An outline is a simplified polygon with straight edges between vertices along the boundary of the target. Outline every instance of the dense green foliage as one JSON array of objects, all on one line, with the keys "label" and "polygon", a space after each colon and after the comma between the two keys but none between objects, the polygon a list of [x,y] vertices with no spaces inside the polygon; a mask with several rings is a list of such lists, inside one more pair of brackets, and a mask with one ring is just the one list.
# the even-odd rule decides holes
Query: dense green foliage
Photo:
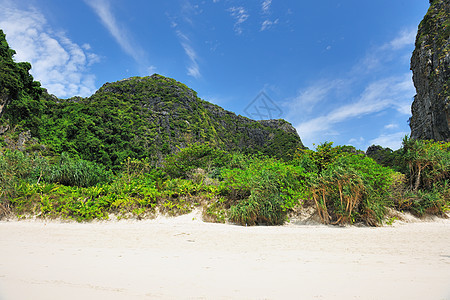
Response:
[{"label": "dense green foliage", "polygon": [[[41,111],[32,115],[37,118],[32,127],[36,137],[54,153],[67,152],[114,169],[118,170],[122,161],[128,157],[139,159],[148,157],[154,165],[158,165],[166,155],[176,153],[178,149],[194,142],[208,143],[220,149],[235,150],[251,153],[260,151],[285,157],[291,150],[301,146],[301,141],[296,135],[229,113],[198,98],[193,91],[177,81],[157,75],[144,78],[133,78],[105,85],[95,94],[88,98],[73,98],[65,100],[58,100],[46,95],[40,99]],[[7,111],[14,111],[21,115],[25,116],[24,112],[19,112],[15,101],[11,101]],[[219,121],[214,114],[224,114]],[[266,141],[259,144],[257,141]],[[272,139],[266,138],[274,135]]]},{"label": "dense green foliage", "polygon": [[430,1],[430,7],[427,13],[419,25],[419,29],[421,33],[416,40],[416,47],[419,47],[422,42],[428,39],[434,40],[437,47],[437,49],[432,49],[436,51],[445,50],[450,47],[447,42],[449,40],[450,32],[450,19],[449,13],[444,4],[443,1]]},{"label": "dense green foliage", "polygon": [[222,175],[227,188],[228,195],[234,202],[230,210],[230,220],[237,223],[251,225],[261,224],[276,225],[283,224],[286,220],[288,210],[300,203],[300,199],[305,195],[305,184],[304,171],[301,167],[290,165],[276,159],[265,157],[253,157],[247,159],[246,163],[239,168],[227,169],[222,172]]},{"label": "dense green foliage", "polygon": [[392,169],[402,172],[394,175],[395,179],[389,196],[396,209],[413,212],[415,215],[422,216],[427,213],[437,214],[441,214],[446,211],[450,198],[450,190],[448,185],[450,177],[450,143],[439,142],[435,142],[427,140],[417,140],[405,137],[403,141],[403,147],[396,151],[383,151],[384,160]]},{"label": "dense green foliage", "polygon": [[[332,147],[331,143],[320,144],[316,150],[299,150],[293,159],[288,162],[261,155],[230,154],[206,144],[197,143],[181,150],[178,154],[166,156],[162,167],[154,167],[148,159],[139,160],[128,158],[122,162],[120,171],[113,174],[102,166],[70,155],[66,153],[58,157],[46,157],[36,154],[2,149],[0,157],[0,216],[15,214],[19,216],[29,215],[66,218],[82,221],[96,218],[107,219],[112,213],[121,218],[128,217],[140,218],[153,216],[157,211],[171,215],[186,213],[197,207],[202,209],[205,220],[220,222],[228,221],[244,225],[282,225],[296,208],[306,205],[314,205],[323,224],[351,224],[359,222],[374,226],[383,223],[387,207],[410,211],[419,216],[428,213],[441,214],[447,210],[450,200],[450,189],[448,183],[449,162],[447,144],[418,141],[413,141],[406,138],[402,150],[404,160],[413,166],[424,166],[424,157],[428,159],[425,149],[433,149],[431,158],[441,157],[438,168],[431,164],[422,167],[420,185],[415,191],[417,170],[404,175],[382,166],[360,153],[354,153],[345,147]],[[420,154],[413,156],[411,148]]]},{"label": "dense green foliage", "polygon": [[402,154],[400,150],[393,151],[392,149],[388,148],[384,148],[380,146],[372,145],[366,150],[366,155],[374,160],[379,164],[385,167],[388,167],[398,172],[404,173],[407,171],[407,167],[404,161]]},{"label": "dense green foliage", "polygon": [[14,125],[21,125],[27,128],[33,129],[33,133],[38,126],[43,109],[43,105],[40,103],[39,99],[43,91],[40,87],[40,83],[33,80],[33,78],[29,73],[31,65],[25,62],[17,63],[13,61],[14,50],[10,48],[6,41],[5,35],[1,29],[0,32],[0,116],[3,116],[3,119],[7,119]]},{"label": "dense green foliage", "polygon": [[[73,219],[79,221],[109,218],[114,215],[119,218],[147,218],[159,213],[174,215],[186,213],[197,207],[203,211],[203,219],[214,222],[230,222],[243,225],[280,225],[285,223],[293,213],[304,206],[314,207],[323,224],[353,224],[357,222],[375,226],[382,224],[388,207],[411,212],[419,216],[426,214],[442,215],[448,210],[450,201],[450,143],[404,139],[402,149],[395,151],[375,146],[370,157],[350,146],[333,147],[332,143],[323,143],[314,150],[304,149],[292,126],[283,120],[255,121],[234,114],[198,98],[195,92],[175,80],[158,75],[142,78],[137,77],[106,84],[90,98],[77,97],[62,100],[47,94],[29,74],[31,66],[26,63],[15,63],[12,57],[15,52],[7,45],[4,34],[0,30],[0,102],[1,108],[0,133],[0,218],[7,216]],[[24,147],[15,146],[29,134],[35,137]]]},{"label": "dense green foliage", "polygon": [[[115,83],[106,84],[96,93],[88,98],[73,98],[65,100],[56,99],[46,95],[41,97],[40,105],[46,109],[33,115],[38,117],[32,127],[36,137],[54,153],[67,152],[114,169],[118,170],[122,161],[128,157],[139,159],[149,158],[153,165],[159,165],[166,155],[176,153],[178,149],[194,142],[208,143],[217,148],[230,151],[240,151],[248,153],[264,152],[271,155],[286,158],[294,152],[297,147],[302,147],[301,142],[297,135],[244,118],[225,111],[218,107],[199,99],[193,91],[177,81],[157,75],[144,78],[133,78]],[[7,111],[17,111],[13,100]]]},{"label": "dense green foliage", "polygon": [[166,156],[163,169],[172,177],[178,177],[187,178],[193,170],[200,168],[204,168],[210,172],[218,168],[224,167],[231,159],[231,156],[226,152],[222,150],[210,147],[208,144],[202,144],[196,143],[188,147],[182,149],[177,153]]},{"label": "dense green foliage", "polygon": [[420,188],[430,190],[438,183],[450,179],[450,143],[436,142],[420,140],[415,140],[405,137],[403,141],[403,156],[408,168],[408,177],[410,186],[412,190],[416,191]]},{"label": "dense green foliage", "polygon": [[310,171],[308,187],[311,197],[314,201],[321,220],[326,224],[345,224],[360,221],[370,225],[380,224],[384,216],[384,207],[388,205],[386,199],[391,180],[392,171],[388,168],[383,167],[361,153],[350,153],[347,148],[340,146],[332,148],[332,143],[325,143],[318,146],[316,151],[306,150],[300,152],[294,161]]}]

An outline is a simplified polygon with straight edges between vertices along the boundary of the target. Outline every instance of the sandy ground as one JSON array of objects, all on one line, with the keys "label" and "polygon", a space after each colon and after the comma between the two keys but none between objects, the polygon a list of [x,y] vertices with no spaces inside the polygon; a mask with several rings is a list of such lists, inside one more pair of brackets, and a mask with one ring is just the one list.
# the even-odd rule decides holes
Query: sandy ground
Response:
[{"label": "sandy ground", "polygon": [[0,300],[55,299],[450,299],[450,220],[406,224],[400,223],[381,228],[333,227],[318,225],[288,225],[280,227],[242,227],[230,225],[202,223],[198,215],[193,214],[172,219],[160,218],[154,220],[135,222],[128,221],[82,224],[38,221],[0,222]]}]

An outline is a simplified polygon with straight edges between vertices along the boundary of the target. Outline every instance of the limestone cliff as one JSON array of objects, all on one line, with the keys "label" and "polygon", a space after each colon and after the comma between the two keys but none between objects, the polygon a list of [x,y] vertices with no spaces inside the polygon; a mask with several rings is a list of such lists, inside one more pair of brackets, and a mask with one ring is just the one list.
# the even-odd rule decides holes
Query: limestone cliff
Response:
[{"label": "limestone cliff", "polygon": [[[51,154],[66,152],[78,155],[82,158],[116,168],[128,157],[135,158],[150,158],[152,162],[158,163],[168,154],[176,152],[179,148],[196,142],[205,143],[231,152],[260,153],[280,158],[289,159],[297,149],[303,147],[301,140],[293,126],[284,120],[274,120],[256,121],[240,116],[199,98],[196,92],[176,80],[155,74],[147,77],[134,77],[111,83],[106,83],[93,95],[87,98],[75,97],[68,99],[59,99],[47,93],[29,73],[32,66],[28,63],[16,63],[13,58],[14,50],[10,49],[3,33],[0,29],[0,143],[15,149],[21,149],[34,136]],[[18,131],[19,137],[17,141],[6,135],[14,136],[13,129]]]},{"label": "limestone cliff", "polygon": [[[239,151],[247,153],[261,152],[276,157],[288,157],[294,153],[296,149],[303,146],[302,142],[295,129],[291,124],[283,120],[270,120],[256,121],[235,114],[209,102],[203,100],[198,97],[196,92],[176,80],[155,74],[148,77],[134,77],[111,83],[106,84],[90,97],[85,99],[69,99],[70,102],[75,101],[77,105],[91,108],[96,107],[87,114],[94,117],[97,126],[103,128],[112,133],[116,131],[126,132],[125,136],[132,137],[133,147],[138,148],[140,144],[147,156],[155,153],[159,158],[178,149],[192,142],[206,142],[228,151]],[[133,126],[120,122],[119,119],[125,117],[129,119]],[[99,138],[103,144],[106,139],[93,131],[93,135]],[[118,120],[113,120],[118,112],[122,115]],[[107,109],[112,106],[112,110]]]},{"label": "limestone cliff", "polygon": [[412,117],[410,121],[411,133],[411,137],[415,139],[431,139],[439,141],[450,141],[450,102],[449,81],[450,71],[449,67],[450,63],[450,0],[432,0],[430,3],[430,8],[419,26],[416,41],[416,48],[413,53],[411,60],[411,69],[413,73],[413,80],[417,92],[412,105]]}]

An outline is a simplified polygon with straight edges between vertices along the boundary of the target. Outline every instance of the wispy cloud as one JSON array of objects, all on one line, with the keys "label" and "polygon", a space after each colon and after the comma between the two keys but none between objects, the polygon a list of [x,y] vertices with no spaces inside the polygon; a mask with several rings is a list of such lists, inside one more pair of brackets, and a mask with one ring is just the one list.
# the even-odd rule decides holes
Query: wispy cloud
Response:
[{"label": "wispy cloud", "polygon": [[27,9],[19,9],[10,1],[0,1],[0,28],[2,28],[7,36],[8,43],[17,53],[15,56],[16,61],[26,61],[32,64],[31,74],[51,93],[63,98],[77,95],[82,96],[90,96],[95,90],[95,76],[90,73],[89,66],[100,61],[99,56],[92,52],[89,44],[79,45],[73,42],[67,37],[65,33],[55,31],[49,26],[45,17],[38,9],[31,7]]},{"label": "wispy cloud", "polygon": [[342,80],[339,79],[330,81],[325,80],[316,82],[315,83],[300,91],[298,95],[294,99],[290,100],[288,104],[290,113],[288,116],[290,118],[294,118],[301,110],[305,114],[311,113],[314,109],[316,105],[328,99],[332,93],[337,93],[340,89],[345,87],[349,83]]},{"label": "wispy cloud", "polygon": [[193,47],[192,48],[192,43],[190,39],[184,34],[179,30],[176,31],[176,32],[182,46],[184,50],[190,61],[190,63],[187,69],[187,74],[197,79],[201,77],[200,69],[199,66],[198,61],[198,57]]},{"label": "wispy cloud", "polygon": [[395,132],[397,133],[387,134],[383,134],[376,138],[369,141],[369,145],[382,145],[383,147],[387,147],[393,150],[396,150],[402,147],[402,141],[404,137],[404,136],[409,135],[409,132]]},{"label": "wispy cloud", "polygon": [[[415,92],[411,72],[400,74],[391,73],[389,67],[392,61],[404,56],[406,51],[410,52],[409,46],[414,42],[415,31],[402,31],[390,41],[378,47],[373,48],[371,52],[352,67],[344,76],[327,81],[323,78],[299,91],[298,95],[288,102],[287,109],[289,113],[287,119],[294,124],[305,144],[311,144],[330,137],[339,135],[336,129],[339,125],[354,122],[359,118],[384,112],[388,110],[396,110],[398,114],[405,116],[405,121],[410,112],[411,99]],[[384,125],[379,125],[379,131],[389,130],[389,134],[383,135],[384,139],[380,137],[379,141],[387,141],[387,137],[395,138],[400,135],[404,135],[404,129],[396,128],[392,126],[384,128]],[[402,132],[393,133],[394,128]],[[327,105],[320,105],[327,99]],[[355,95],[354,91],[362,91]],[[394,145],[390,140],[389,145]]]},{"label": "wispy cloud", "polygon": [[261,9],[263,17],[263,20],[261,24],[260,30],[261,32],[269,29],[279,23],[279,19],[278,18],[274,20],[273,19],[269,19],[268,17],[271,13],[271,10],[272,0],[263,0],[261,4]]},{"label": "wispy cloud", "polygon": [[415,37],[417,33],[416,29],[401,30],[398,35],[391,40],[384,44],[380,46],[372,48],[368,54],[357,64],[354,66],[353,71],[357,73],[370,73],[375,71],[381,67],[385,66],[389,62],[395,60],[402,60],[406,59],[405,62],[409,64],[410,54],[409,50],[403,55],[399,55],[399,51],[401,51],[408,47],[413,47],[415,41]]},{"label": "wispy cloud", "polygon": [[396,124],[390,123],[392,124],[388,124],[383,127],[386,129],[395,129],[399,127],[398,124]]},{"label": "wispy cloud", "polygon": [[[109,32],[125,53],[132,57],[139,65],[148,65],[148,59],[146,53],[138,43],[134,41],[131,37],[131,33],[121,24],[120,25],[118,21],[112,10],[110,0],[85,0],[85,3],[92,8],[99,18],[101,22],[104,26]],[[150,65],[147,69],[149,68],[153,70],[155,67]]]},{"label": "wispy cloud", "polygon": [[195,26],[195,20],[194,16],[202,13],[203,11],[199,5],[193,5],[187,0],[181,2],[180,14],[174,17],[167,14],[167,16],[171,22],[171,26],[176,34],[180,44],[189,60],[189,63],[187,67],[187,75],[191,76],[197,79],[202,77],[200,70],[199,61],[199,57],[195,49],[195,46],[192,40],[188,34],[188,29]]},{"label": "wispy cloud", "polygon": [[405,95],[411,95],[415,92],[411,80],[411,76],[409,73],[402,76],[388,78],[370,83],[356,101],[339,107],[322,116],[316,117],[301,123],[296,126],[297,131],[301,134],[302,139],[308,140],[321,135],[334,135],[334,125],[346,121],[382,111],[388,108],[392,108],[402,112],[400,103],[405,101]]},{"label": "wispy cloud", "polygon": [[261,5],[262,12],[266,14],[270,12],[270,8],[272,1],[273,0],[264,0]]},{"label": "wispy cloud", "polygon": [[238,7],[232,7],[227,10],[231,13],[229,14],[235,19],[234,28],[236,34],[240,35],[243,33],[242,24],[248,19],[250,15],[249,15],[244,7],[240,6]]},{"label": "wispy cloud", "polygon": [[401,31],[399,35],[388,43],[381,47],[382,49],[389,48],[393,49],[394,50],[398,50],[403,48],[406,46],[412,45],[415,43],[415,39],[417,34],[417,30],[415,29],[408,29],[410,30],[405,30]]},{"label": "wispy cloud", "polygon": [[277,19],[273,21],[269,20],[262,21],[264,22],[261,25],[260,31],[264,31],[271,28],[274,25],[278,24],[279,20],[280,19]]}]

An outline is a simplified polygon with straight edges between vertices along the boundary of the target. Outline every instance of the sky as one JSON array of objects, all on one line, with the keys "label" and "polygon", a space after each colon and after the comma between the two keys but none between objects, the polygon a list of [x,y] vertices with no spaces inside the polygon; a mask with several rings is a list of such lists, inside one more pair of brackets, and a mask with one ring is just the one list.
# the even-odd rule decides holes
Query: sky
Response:
[{"label": "sky", "polygon": [[429,0],[328,0],[316,1],[280,0],[171,0],[163,1],[141,0],[0,0],[0,28],[5,32],[8,43],[16,52],[15,61],[29,61],[32,65],[31,73],[49,92],[61,98],[76,96],[90,96],[105,83],[135,76],[147,76],[157,73],[180,81],[196,91],[199,97],[238,114],[255,119],[282,118],[290,122],[296,129],[305,145],[311,149],[324,142],[332,142],[336,145],[352,145],[362,150],[373,144],[398,149],[404,136],[410,133],[408,121],[415,90],[410,69],[410,61],[418,25],[428,9]]}]

